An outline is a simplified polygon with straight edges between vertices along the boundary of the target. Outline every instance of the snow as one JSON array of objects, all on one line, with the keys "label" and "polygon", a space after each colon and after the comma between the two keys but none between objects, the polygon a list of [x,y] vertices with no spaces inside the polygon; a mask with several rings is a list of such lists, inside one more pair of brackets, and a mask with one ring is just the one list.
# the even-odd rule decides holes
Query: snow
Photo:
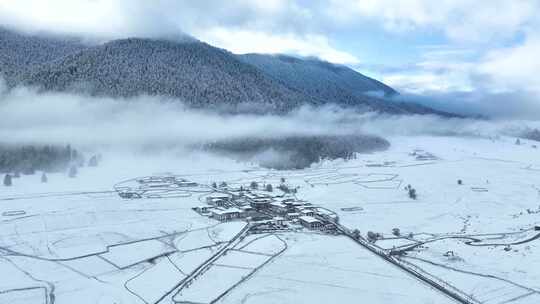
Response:
[{"label": "snow", "polygon": [[18,290],[7,290],[0,293],[0,303],[19,304],[28,303],[43,304],[47,304],[45,289],[42,287],[28,287],[28,289]]},{"label": "snow", "polygon": [[155,262],[157,263],[150,268],[145,270],[135,277],[126,282],[126,288],[133,293],[144,300],[147,303],[155,303],[164,295],[168,292],[174,289],[177,283],[185,277],[167,258],[160,258]]},{"label": "snow", "polygon": [[62,262],[62,264],[67,266],[73,269],[90,277],[108,273],[117,270],[117,267],[116,267],[110,263],[96,255],[97,256],[91,256]]},{"label": "snow", "polygon": [[203,248],[187,252],[181,252],[175,253],[169,256],[171,260],[184,274],[188,274],[192,272],[200,265],[205,261],[209,259],[220,247],[216,245],[215,247]]},{"label": "snow", "polygon": [[178,302],[195,303],[210,303],[229,288],[251,272],[252,270],[233,267],[229,267],[216,265],[213,265],[206,271],[201,279],[195,280],[193,284],[187,288],[184,289],[173,297],[174,301]]},{"label": "snow", "polygon": [[176,251],[176,249],[158,240],[147,240],[145,241],[135,242],[122,245],[118,245],[109,247],[107,252],[99,255],[102,258],[119,268],[126,268],[135,264],[168,254]]},{"label": "snow", "polygon": [[[169,192],[163,197],[125,200],[112,191],[115,183],[168,170],[200,184],[225,181],[230,185],[248,185],[252,181],[279,184],[282,176],[290,186],[298,186],[297,198],[336,213],[341,224],[350,229],[358,229],[364,237],[368,231],[381,233],[385,238],[374,243],[384,249],[405,248],[417,243],[426,242],[423,246],[410,250],[402,260],[417,266],[488,304],[500,304],[506,300],[521,304],[540,303],[540,243],[532,227],[540,224],[540,160],[538,152],[524,140],[522,145],[514,145],[515,139],[503,137],[497,139],[423,136],[389,138],[392,146],[386,151],[363,155],[354,160],[325,162],[303,170],[285,171],[266,170],[227,160],[187,155],[179,159],[146,156],[118,157],[106,155],[100,168],[80,168],[78,177],[72,180],[61,173],[49,175],[49,184],[40,184],[39,174],[15,179],[13,187],[0,187],[0,303],[46,303],[47,295],[55,294],[55,304],[84,303],[140,303],[139,295],[149,302],[156,301],[225,247],[247,223],[240,221],[221,223],[198,214],[191,209],[204,203],[209,190],[202,187],[187,187],[181,196],[170,197]],[[257,269],[248,280],[244,281],[220,299],[218,303],[356,303],[360,301],[377,304],[398,303],[450,303],[450,300],[344,237],[303,232],[249,235],[234,244],[179,296],[183,299],[208,302]],[[423,161],[409,154],[416,149],[435,155],[435,159]],[[418,191],[418,200],[411,200],[403,188],[409,184]],[[400,228],[402,239],[392,235],[392,228]]]},{"label": "snow", "polygon": [[255,268],[259,266],[268,260],[272,256],[268,255],[258,254],[236,251],[234,250],[229,250],[226,254],[215,263],[216,264],[224,266],[238,267],[249,268]]},{"label": "snow", "polygon": [[241,250],[247,252],[251,252],[265,254],[273,255],[278,253],[282,249],[284,245],[282,240],[278,238],[274,235],[267,235],[259,236],[261,235],[256,235],[245,238],[243,242],[234,249]]},{"label": "snow", "polygon": [[[366,251],[346,238],[340,237],[325,236],[317,234],[287,234],[283,236],[289,246],[285,252],[255,274],[251,278],[227,295],[220,303],[240,303],[244,301],[256,303],[358,303],[359,299],[366,303],[454,303],[422,284],[418,284],[414,279],[393,266],[387,264],[381,259]],[[390,289],[387,282],[393,282]]]}]

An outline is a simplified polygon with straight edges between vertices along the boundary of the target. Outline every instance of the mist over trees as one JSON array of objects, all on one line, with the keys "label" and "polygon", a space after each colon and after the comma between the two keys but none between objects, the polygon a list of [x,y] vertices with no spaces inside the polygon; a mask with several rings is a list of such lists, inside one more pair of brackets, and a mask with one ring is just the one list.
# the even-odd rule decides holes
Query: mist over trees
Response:
[{"label": "mist over trees", "polygon": [[529,129],[525,131],[520,135],[524,138],[536,141],[540,141],[540,130],[538,129]]},{"label": "mist over trees", "polygon": [[78,163],[83,159],[83,155],[69,145],[64,147],[52,146],[49,145],[41,146],[28,145],[20,146],[0,145],[0,172],[5,173],[21,173],[27,175],[33,174],[37,171],[52,172],[56,172],[65,170],[73,163]]},{"label": "mist over trees", "polygon": [[10,174],[6,174],[4,177],[3,181],[3,185],[6,186],[11,186],[12,184],[12,176]]},{"label": "mist over trees", "polygon": [[268,138],[250,137],[219,141],[207,144],[204,147],[207,151],[219,153],[243,161],[251,161],[256,162],[263,167],[278,169],[300,169],[308,167],[312,164],[320,161],[326,159],[332,160],[337,159],[343,159],[347,160],[355,158],[356,153],[371,152],[385,149],[389,147],[389,142],[377,136],[357,135],[323,135],[299,136],[294,136],[274,138]]}]

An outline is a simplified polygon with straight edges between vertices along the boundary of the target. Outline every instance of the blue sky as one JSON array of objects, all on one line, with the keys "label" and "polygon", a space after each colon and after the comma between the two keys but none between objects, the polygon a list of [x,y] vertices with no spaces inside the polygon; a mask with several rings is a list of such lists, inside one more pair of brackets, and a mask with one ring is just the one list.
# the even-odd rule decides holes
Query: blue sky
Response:
[{"label": "blue sky", "polygon": [[502,112],[522,113],[533,118],[540,115],[540,78],[536,75],[540,69],[540,17],[540,0],[309,0],[232,0],[226,1],[204,0],[192,1],[186,0],[18,0],[14,1],[0,1],[0,23],[25,31],[50,31],[111,39],[132,36],[158,37],[176,35],[185,32],[211,44],[235,52],[286,53],[304,56],[316,56],[328,61],[344,64],[395,87],[405,96],[420,96],[426,103],[433,99],[449,108],[458,107],[483,111],[494,106],[493,100],[500,100],[498,105],[513,110]]}]

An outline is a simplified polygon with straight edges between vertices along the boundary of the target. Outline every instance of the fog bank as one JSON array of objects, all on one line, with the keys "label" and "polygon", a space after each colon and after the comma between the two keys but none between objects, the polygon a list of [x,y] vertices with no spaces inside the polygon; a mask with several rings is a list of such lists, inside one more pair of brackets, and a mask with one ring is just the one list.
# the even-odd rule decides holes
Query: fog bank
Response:
[{"label": "fog bank", "polygon": [[399,116],[347,111],[331,106],[320,108],[304,107],[284,116],[270,115],[222,115],[212,112],[185,108],[179,100],[143,96],[131,99],[100,98],[61,93],[41,93],[25,87],[8,91],[0,89],[0,142],[4,144],[71,144],[82,148],[86,147],[151,148],[183,147],[201,143],[232,138],[253,137],[276,138],[293,135],[322,135],[361,134],[378,135],[384,138],[395,136],[433,135],[491,136],[508,134],[513,135],[528,127],[533,128],[540,126],[539,122],[507,120],[444,119],[433,115],[419,115]]}]

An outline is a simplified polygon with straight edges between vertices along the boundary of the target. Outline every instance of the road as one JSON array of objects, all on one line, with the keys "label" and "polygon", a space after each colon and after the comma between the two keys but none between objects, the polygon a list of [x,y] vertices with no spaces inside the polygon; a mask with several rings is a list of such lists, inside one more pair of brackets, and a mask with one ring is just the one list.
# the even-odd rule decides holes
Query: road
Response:
[{"label": "road", "polygon": [[227,252],[227,251],[235,246],[239,240],[246,236],[250,229],[251,229],[255,226],[251,224],[247,224],[247,225],[243,227],[241,231],[236,234],[230,241],[230,242],[203,263],[200,265],[185,278],[181,281],[171,290],[167,293],[162,296],[156,303],[160,303],[168,296],[175,291],[177,292],[172,296],[174,303],[174,297],[181,292],[182,289],[190,285],[194,279],[203,274],[208,268],[214,262]]},{"label": "road", "polygon": [[362,237],[355,238],[352,232],[347,228],[337,223],[334,223],[341,232],[355,242],[376,255],[407,273],[413,276],[424,283],[437,290],[459,303],[466,304],[478,304],[480,303],[463,292],[446,283],[437,281],[433,278],[428,277],[427,274],[422,273],[420,269],[414,269],[414,265],[405,266],[403,261],[401,261],[389,255],[382,250],[374,246]]}]

